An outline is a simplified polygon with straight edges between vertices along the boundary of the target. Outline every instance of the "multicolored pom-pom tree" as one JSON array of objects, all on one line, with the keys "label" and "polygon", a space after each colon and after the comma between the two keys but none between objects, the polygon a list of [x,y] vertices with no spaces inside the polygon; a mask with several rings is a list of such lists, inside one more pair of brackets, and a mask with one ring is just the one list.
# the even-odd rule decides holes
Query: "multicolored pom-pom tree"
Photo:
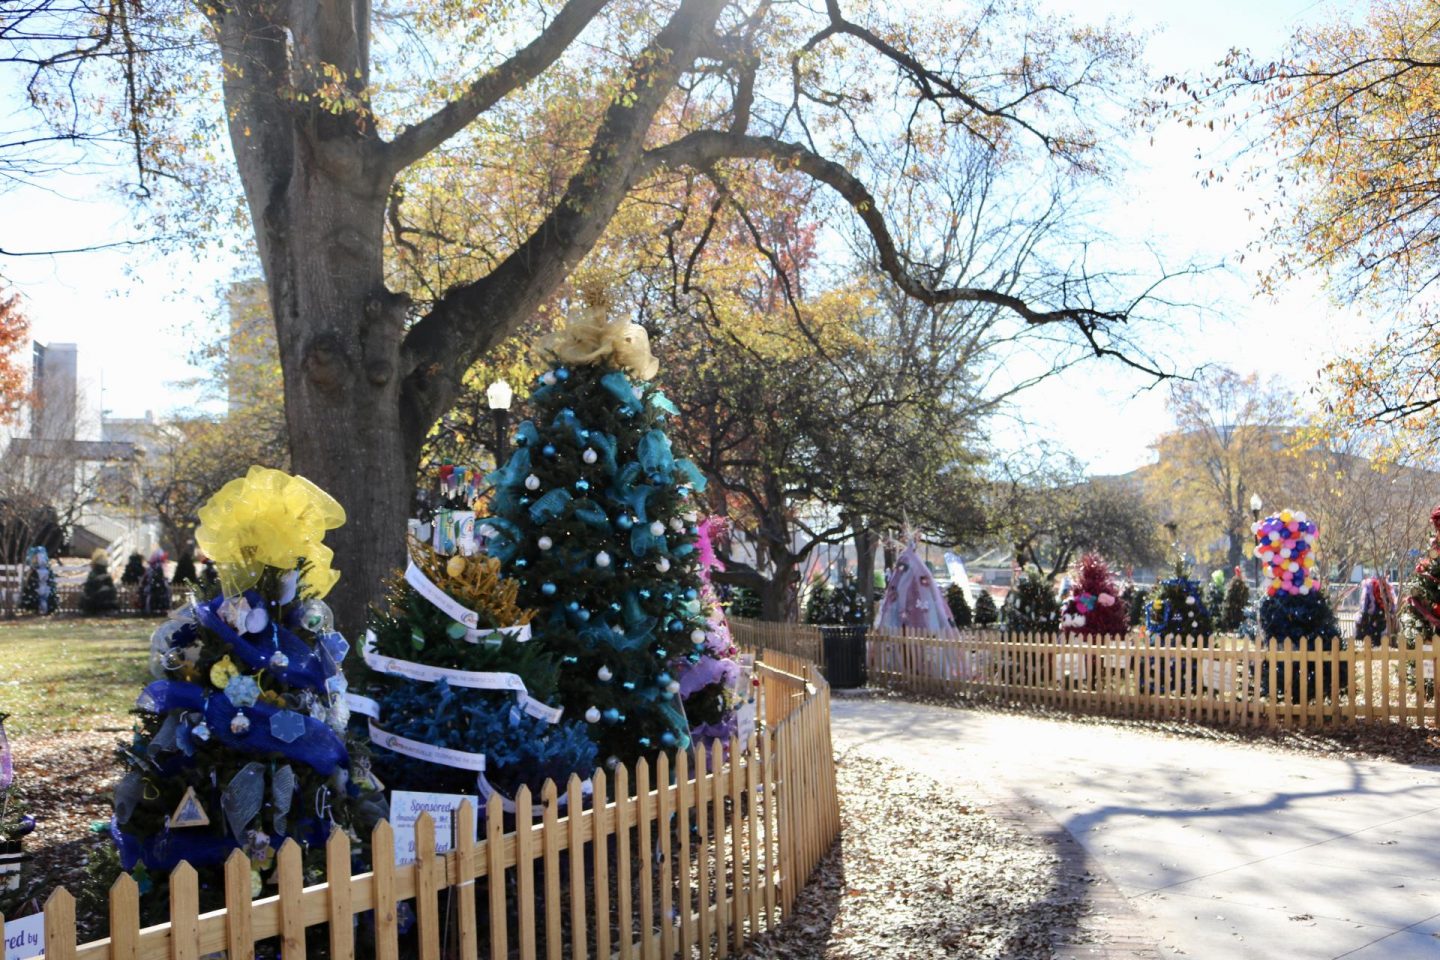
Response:
[{"label": "multicolored pom-pom tree", "polygon": [[567,717],[583,718],[606,766],[690,745],[690,727],[681,702],[680,667],[701,662],[710,636],[695,565],[698,515],[692,498],[706,483],[696,465],[675,455],[664,423],[677,409],[650,381],[658,369],[643,328],[628,322],[609,322],[599,297],[595,303],[540,346],[548,364],[528,398],[532,416],[518,427],[513,456],[489,478],[495,483],[490,516],[477,523],[486,548],[519,583],[519,603],[540,612],[532,623],[535,644],[558,659],[556,690]]},{"label": "multicolored pom-pom tree", "polygon": [[1103,557],[1094,552],[1084,554],[1075,573],[1075,581],[1071,595],[1067,597],[1062,607],[1060,625],[1064,632],[1092,636],[1123,636],[1128,628],[1128,616],[1125,604],[1120,600],[1121,590]]},{"label": "multicolored pom-pom tree", "polygon": [[[323,535],[345,521],[340,505],[306,479],[254,466],[245,477],[225,485],[200,512],[197,539],[217,564],[224,591],[179,610],[152,635],[150,665],[155,681],[145,687],[135,705],[140,722],[132,744],[121,752],[127,771],[116,786],[110,833],[118,849],[121,868],[133,875],[143,894],[161,887],[170,870],[183,860],[201,872],[204,907],[219,900],[224,888],[220,865],[236,850],[243,850],[251,864],[252,891],[259,896],[273,878],[277,852],[287,838],[297,841],[309,866],[323,865],[325,839],[338,827],[364,840],[385,811],[385,802],[345,734],[349,715],[346,680],[339,667],[349,648],[322,599],[337,579]],[[164,905],[158,892],[149,902]]]},{"label": "multicolored pom-pom tree", "polygon": [[1261,559],[1266,596],[1260,604],[1259,619],[1264,637],[1289,641],[1305,639],[1329,639],[1338,636],[1338,625],[1334,612],[1315,575],[1314,551],[1318,535],[1318,526],[1302,512],[1285,510],[1257,522],[1252,528],[1256,537],[1255,555]]}]

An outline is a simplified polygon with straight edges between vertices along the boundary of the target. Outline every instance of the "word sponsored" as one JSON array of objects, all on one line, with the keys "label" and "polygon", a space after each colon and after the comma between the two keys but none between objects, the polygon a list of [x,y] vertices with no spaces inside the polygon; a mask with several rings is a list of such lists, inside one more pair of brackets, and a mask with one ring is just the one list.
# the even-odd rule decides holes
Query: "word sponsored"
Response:
[{"label": "word sponsored", "polygon": [[4,924],[4,956],[9,960],[23,960],[41,955],[44,949],[44,912],[13,920],[6,920]]},{"label": "word sponsored", "polygon": [[454,836],[456,813],[462,802],[469,801],[471,805],[472,821],[469,825],[472,835],[478,836],[479,802],[478,797],[453,794],[423,792],[393,791],[390,807],[390,820],[394,833],[396,861],[397,865],[413,863],[416,857],[416,821],[422,813],[428,814],[434,822],[436,853],[445,853],[452,849]]}]

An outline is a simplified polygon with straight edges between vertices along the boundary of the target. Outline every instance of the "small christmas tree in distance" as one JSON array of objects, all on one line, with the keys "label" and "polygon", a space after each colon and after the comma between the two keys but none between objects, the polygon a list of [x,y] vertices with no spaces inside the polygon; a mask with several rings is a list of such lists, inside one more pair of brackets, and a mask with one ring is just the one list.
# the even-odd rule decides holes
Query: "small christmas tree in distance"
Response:
[{"label": "small christmas tree in distance", "polygon": [[1240,568],[1237,567],[1226,588],[1220,615],[1220,629],[1225,632],[1235,632],[1239,630],[1245,617],[1245,611],[1250,602],[1250,588]]},{"label": "small christmas tree in distance", "polygon": [[1396,592],[1386,577],[1380,574],[1364,579],[1361,586],[1361,605],[1355,628],[1355,640],[1368,640],[1375,646],[1381,645],[1387,637],[1395,637],[1398,632]]},{"label": "small christmas tree in distance", "polygon": [[118,597],[116,587],[109,572],[109,557],[104,549],[97,549],[93,552],[90,568],[83,586],[80,603],[81,611],[92,616],[112,612],[118,608]]},{"label": "small christmas tree in distance", "polygon": [[1151,637],[1164,638],[1173,643],[1178,638],[1208,638],[1213,630],[1212,616],[1203,599],[1200,581],[1187,577],[1184,558],[1177,558],[1173,576],[1157,584],[1149,604],[1146,625],[1147,632]]},{"label": "small christmas tree in distance", "polygon": [[1432,525],[1437,532],[1431,539],[1427,549],[1420,557],[1414,569],[1414,578],[1411,582],[1405,603],[1405,610],[1416,634],[1427,641],[1440,632],[1440,505],[1430,515]]},{"label": "small christmas tree in distance", "polygon": [[132,552],[129,556],[121,578],[121,583],[127,586],[137,587],[145,574],[145,564],[143,556],[137,552]]},{"label": "small christmas tree in distance", "polygon": [[138,587],[140,609],[145,615],[162,616],[170,612],[172,597],[170,585],[164,568],[168,557],[163,550],[157,548],[151,555]]},{"label": "small christmas tree in distance", "polygon": [[957,583],[951,583],[946,590],[946,600],[950,608],[955,624],[958,628],[968,628],[973,624],[974,616],[965,594],[965,588]]},{"label": "small christmas tree in distance", "polygon": [[25,577],[21,591],[20,604],[22,609],[44,615],[55,613],[57,576],[56,569],[44,546],[33,546],[28,549],[25,558]]},{"label": "small christmas tree in distance", "polygon": [[183,587],[195,583],[197,579],[197,573],[193,554],[189,551],[182,551],[178,559],[171,580],[172,585]]},{"label": "small christmas tree in distance", "polygon": [[1061,627],[1067,632],[1093,636],[1119,636],[1126,633],[1128,626],[1127,610],[1120,598],[1120,589],[1102,556],[1094,552],[1084,554],[1075,573],[1074,590],[1062,609]]},{"label": "small christmas tree in distance", "polygon": [[1223,611],[1226,588],[1226,583],[1223,572],[1215,569],[1211,574],[1210,580],[1207,586],[1205,596],[1206,606],[1211,612],[1213,617],[1220,617]]},{"label": "small christmas tree in distance", "polygon": [[1029,569],[1007,596],[1003,608],[1004,629],[1013,632],[1042,634],[1055,632],[1059,629],[1061,616],[1060,604],[1052,585],[1037,569]]},{"label": "small christmas tree in distance", "polygon": [[153,632],[150,665],[156,680],[145,687],[135,706],[141,721],[132,744],[121,752],[128,771],[115,788],[111,830],[123,869],[132,874],[150,903],[164,904],[158,885],[182,859],[201,872],[202,910],[217,904],[223,895],[222,863],[237,848],[250,857],[253,894],[258,895],[272,878],[277,850],[286,837],[302,845],[308,871],[324,865],[324,841],[337,825],[359,840],[385,812],[383,799],[344,735],[348,719],[347,683],[340,667],[349,645],[333,628],[333,617],[322,599],[338,578],[322,536],[345,520],[339,504],[307,480],[255,466],[245,476],[226,485],[201,509],[197,539],[219,567],[224,593],[184,607]]},{"label": "small christmas tree in distance", "polygon": [[990,591],[981,586],[975,604],[975,625],[981,627],[990,627],[997,623],[999,618],[999,612]]},{"label": "small christmas tree in distance", "polygon": [[478,523],[487,548],[520,583],[520,604],[541,611],[532,625],[536,644],[559,659],[558,694],[567,715],[585,718],[607,766],[666,749],[686,748],[691,740],[675,674],[678,662],[698,663],[708,638],[694,562],[698,516],[690,496],[704,488],[705,478],[690,461],[675,457],[664,425],[676,407],[649,382],[658,369],[643,328],[628,322],[608,322],[604,296],[592,291],[588,310],[571,316],[568,325],[541,345],[549,364],[529,398],[533,416],[518,427],[514,455],[490,477],[495,486],[489,518]]}]

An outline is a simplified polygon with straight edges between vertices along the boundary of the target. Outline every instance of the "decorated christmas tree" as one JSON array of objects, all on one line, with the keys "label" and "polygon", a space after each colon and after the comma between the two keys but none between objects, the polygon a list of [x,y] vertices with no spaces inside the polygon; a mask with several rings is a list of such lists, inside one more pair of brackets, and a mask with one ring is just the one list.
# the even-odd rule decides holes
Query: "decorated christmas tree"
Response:
[{"label": "decorated christmas tree", "polygon": [[698,544],[701,602],[706,618],[706,640],[698,660],[692,662],[687,658],[674,663],[693,743],[705,749],[714,741],[727,742],[733,736],[745,741],[754,728],[754,683],[733,642],[725,613],[711,579],[711,573],[725,569],[712,547],[715,535],[724,529],[724,518],[710,516],[698,526]]},{"label": "decorated christmas tree", "polygon": [[104,614],[118,609],[118,599],[117,590],[109,571],[109,558],[104,549],[98,549],[93,552],[90,568],[79,601],[82,612],[91,615]]},{"label": "decorated christmas tree", "polygon": [[1149,604],[1149,592],[1132,582],[1127,584],[1121,594],[1121,598],[1126,607],[1129,622],[1143,627],[1146,623]]},{"label": "decorated christmas tree", "polygon": [[1220,610],[1219,629],[1224,632],[1238,632],[1244,620],[1246,608],[1250,605],[1250,587],[1238,566],[1228,582]]},{"label": "decorated christmas tree", "polygon": [[197,572],[193,554],[189,551],[185,551],[180,554],[171,578],[171,583],[176,586],[186,586],[197,582]]},{"label": "decorated christmas tree", "polygon": [[46,548],[42,546],[33,546],[28,549],[25,558],[25,578],[21,589],[20,604],[22,609],[44,615],[54,613],[56,605],[57,574],[54,563],[49,557]]},{"label": "decorated christmas tree", "polygon": [[988,589],[982,587],[976,599],[974,613],[976,627],[991,627],[999,621],[999,612],[993,598]]},{"label": "decorated christmas tree", "polygon": [[1440,505],[1430,515],[1432,525],[1437,532],[1431,539],[1427,549],[1418,560],[1405,602],[1405,610],[1413,632],[1428,643],[1440,630]]},{"label": "decorated christmas tree", "polygon": [[1220,625],[1223,614],[1226,586],[1226,582],[1223,571],[1213,570],[1205,594],[1206,607],[1211,611],[1213,618],[1217,618],[1216,625],[1218,629],[1225,629]]},{"label": "decorated christmas tree", "polygon": [[1153,638],[1165,638],[1172,642],[1179,638],[1208,638],[1212,632],[1212,616],[1202,597],[1202,586],[1200,581],[1187,577],[1185,561],[1180,557],[1176,562],[1173,576],[1158,583],[1149,601],[1146,622],[1147,633]]},{"label": "decorated christmas tree", "polygon": [[894,634],[911,633],[937,637],[957,637],[958,632],[943,591],[936,582],[913,541],[900,554],[889,576],[876,621],[877,629]]},{"label": "decorated christmas tree", "polygon": [[533,415],[517,429],[515,453],[491,477],[495,486],[490,517],[479,523],[487,548],[519,582],[519,604],[540,611],[532,625],[536,649],[558,660],[556,690],[567,717],[584,718],[607,766],[666,749],[687,748],[690,728],[680,701],[679,666],[700,662],[708,637],[695,562],[698,517],[691,498],[706,482],[695,465],[674,455],[664,424],[676,407],[649,382],[657,370],[644,329],[629,322],[609,322],[599,298],[541,346],[548,365],[528,400]]},{"label": "decorated christmas tree", "polygon": [[168,557],[164,551],[157,548],[151,555],[138,585],[139,608],[145,615],[162,616],[170,612],[172,598],[170,584],[164,568]]},{"label": "decorated christmas tree", "polygon": [[376,772],[389,788],[488,796],[496,789],[507,802],[523,784],[538,792],[546,778],[562,784],[574,773],[587,778],[595,769],[596,751],[584,719],[565,712],[558,702],[559,656],[531,638],[530,622],[535,612],[517,606],[518,582],[501,577],[499,560],[489,556],[437,553],[432,543],[411,540],[409,566],[391,583],[386,605],[372,613],[363,657],[372,673],[365,690],[379,705],[370,726]]},{"label": "decorated christmas tree", "polygon": [[1361,585],[1361,605],[1355,628],[1355,637],[1357,641],[1369,640],[1373,646],[1380,646],[1390,637],[1393,643],[1398,634],[1397,599],[1395,590],[1386,577],[1378,574],[1364,580]]},{"label": "decorated christmas tree", "polygon": [[135,705],[140,722],[132,743],[120,753],[128,770],[116,786],[111,830],[122,869],[132,874],[150,902],[164,906],[163,879],[183,859],[202,873],[202,908],[218,902],[224,890],[220,867],[233,850],[242,849],[251,861],[252,890],[258,897],[273,879],[276,852],[287,837],[301,844],[309,872],[324,865],[324,842],[333,828],[363,839],[386,810],[362,757],[354,755],[344,735],[349,715],[346,680],[339,667],[349,648],[322,599],[338,578],[322,536],[345,521],[340,505],[308,481],[266,468],[252,467],[245,477],[228,483],[200,511],[197,538],[218,565],[224,592],[184,607],[153,632],[149,665],[156,680],[145,687]]},{"label": "decorated christmas tree", "polygon": [[1258,522],[1253,528],[1257,539],[1256,555],[1260,558],[1266,574],[1266,595],[1260,605],[1260,627],[1266,638],[1294,641],[1305,639],[1328,639],[1338,636],[1338,624],[1328,599],[1314,576],[1314,548],[1319,528],[1302,513],[1286,510]]},{"label": "decorated christmas tree", "polygon": [[1066,632],[1094,636],[1120,636],[1126,633],[1128,626],[1127,610],[1120,598],[1121,591],[1103,558],[1097,552],[1083,555],[1074,576],[1074,586],[1071,596],[1067,598],[1062,609],[1061,626]]},{"label": "decorated christmas tree", "polygon": [[219,588],[219,576],[214,561],[208,557],[204,557],[201,566],[199,584],[202,593],[209,594]]},{"label": "decorated christmas tree", "polygon": [[[1257,522],[1253,527],[1257,543],[1255,550],[1264,568],[1266,594],[1259,606],[1259,626],[1262,644],[1280,649],[1299,650],[1303,642],[1308,650],[1330,650],[1339,637],[1338,621],[1327,597],[1315,577],[1314,551],[1318,535],[1317,525],[1302,512],[1285,510]],[[1291,702],[1301,702],[1301,669],[1298,663],[1291,667],[1288,678],[1285,670],[1278,671],[1278,696],[1284,696],[1288,687]],[[1324,665],[1324,688],[1317,691],[1315,670],[1312,665],[1305,676],[1305,695],[1310,700],[1329,691],[1329,663]],[[1270,670],[1264,670],[1261,679],[1261,695],[1269,696]],[[1342,690],[1348,685],[1348,665],[1341,664],[1339,683]]]},{"label": "decorated christmas tree", "polygon": [[958,583],[953,583],[947,587],[945,597],[956,626],[963,629],[972,626],[975,618],[966,596],[966,589]]},{"label": "decorated christmas tree", "polygon": [[1059,629],[1061,614],[1060,604],[1052,585],[1037,569],[1029,569],[1007,595],[1002,611],[1005,629],[1011,632],[1045,634],[1054,633]]},{"label": "decorated christmas tree", "polygon": [[143,556],[137,552],[132,552],[129,556],[121,578],[121,584],[137,588],[145,572],[145,564]]}]

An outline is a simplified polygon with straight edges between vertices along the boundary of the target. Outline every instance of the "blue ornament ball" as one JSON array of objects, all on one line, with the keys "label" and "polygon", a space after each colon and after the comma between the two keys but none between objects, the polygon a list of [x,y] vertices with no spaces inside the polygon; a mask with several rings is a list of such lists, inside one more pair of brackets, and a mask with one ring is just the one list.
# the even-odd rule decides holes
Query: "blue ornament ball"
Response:
[{"label": "blue ornament ball", "polygon": [[521,558],[517,558],[514,562],[514,566],[518,568],[524,568],[528,566],[528,560],[522,556]]},{"label": "blue ornament ball", "polygon": [[663,687],[664,686],[668,685],[672,678],[667,672],[661,672],[656,679],[657,684]]},{"label": "blue ornament ball", "polygon": [[625,681],[621,684],[623,688],[628,691],[634,691],[636,684],[632,681]]},{"label": "blue ornament ball", "polygon": [[611,723],[615,723],[619,721],[620,715],[617,709],[613,708],[607,708],[602,712],[602,716],[605,721]]},{"label": "blue ornament ball", "polygon": [[622,514],[615,521],[616,526],[621,530],[628,530],[632,528],[635,522],[634,518],[627,514]]},{"label": "blue ornament ball", "polygon": [[554,596],[558,588],[554,582],[546,582],[541,585],[541,592],[546,596]]},{"label": "blue ornament ball", "polygon": [[612,612],[619,613],[622,609],[621,605],[617,602],[611,602],[609,607]]},{"label": "blue ornament ball", "polygon": [[571,600],[567,605],[567,609],[574,612],[579,610],[579,603],[575,600]]},{"label": "blue ornament ball", "polygon": [[697,591],[693,588],[685,590],[685,595],[686,599],[691,600],[697,599],[698,595]]},{"label": "blue ornament ball", "polygon": [[574,485],[576,490],[583,492],[588,491],[590,487],[590,484],[588,480],[582,478],[576,481]]},{"label": "blue ornament ball", "polygon": [[638,592],[639,596],[643,599],[649,599],[652,595],[650,590],[647,588],[641,588]]},{"label": "blue ornament ball", "polygon": [[570,373],[567,368],[559,367],[554,370],[556,379],[562,381],[568,380]]},{"label": "blue ornament ball", "polygon": [[591,616],[590,611],[581,608],[576,614],[577,619],[583,622],[588,622]]},{"label": "blue ornament ball", "polygon": [[657,648],[655,652],[657,657],[663,660],[667,655],[668,652],[666,648],[660,647],[662,648]]},{"label": "blue ornament ball", "polygon": [[666,731],[661,738],[662,743],[666,746],[675,746],[677,742],[675,735],[672,732]]},{"label": "blue ornament ball", "polygon": [[643,747],[647,748],[651,746],[651,742],[650,738],[641,736],[637,742]]},{"label": "blue ornament ball", "polygon": [[557,450],[553,444],[545,444],[542,448],[542,454],[548,458],[554,458],[557,454]]},{"label": "blue ornament ball", "polygon": [[672,619],[668,625],[668,629],[672,632],[680,632],[684,630],[684,623],[677,619]]}]

